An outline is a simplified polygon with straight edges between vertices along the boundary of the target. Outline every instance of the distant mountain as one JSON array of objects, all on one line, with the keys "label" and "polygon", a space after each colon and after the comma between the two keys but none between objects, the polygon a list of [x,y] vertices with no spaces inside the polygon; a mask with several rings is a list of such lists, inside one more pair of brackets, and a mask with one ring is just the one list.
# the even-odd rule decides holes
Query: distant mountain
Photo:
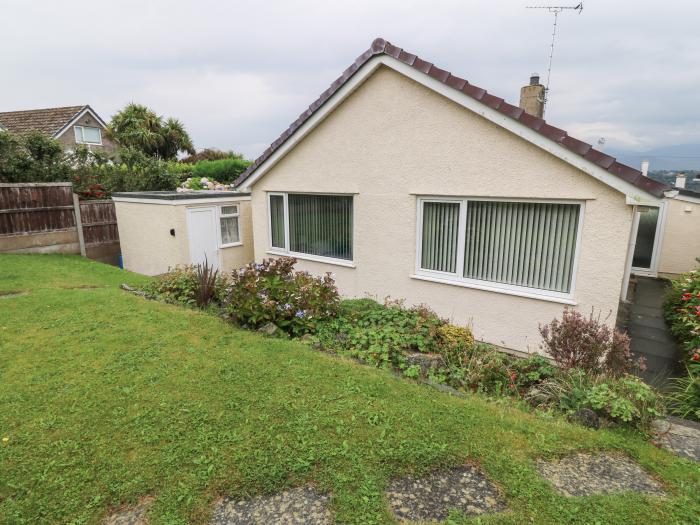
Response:
[{"label": "distant mountain", "polygon": [[676,171],[693,170],[700,170],[700,144],[682,144],[678,145],[660,147],[645,151],[636,151],[617,149],[613,148],[605,149],[605,152],[615,157],[621,162],[636,168],[640,167],[642,160],[650,160],[649,170],[672,170]]}]

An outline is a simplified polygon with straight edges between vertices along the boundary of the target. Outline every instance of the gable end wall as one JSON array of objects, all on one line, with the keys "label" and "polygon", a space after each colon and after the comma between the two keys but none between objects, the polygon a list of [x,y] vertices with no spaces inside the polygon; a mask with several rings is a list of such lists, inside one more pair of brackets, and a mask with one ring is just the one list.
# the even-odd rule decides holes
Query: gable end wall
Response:
[{"label": "gable end wall", "polygon": [[416,195],[582,200],[586,202],[574,300],[581,311],[588,314],[593,306],[614,323],[623,274],[632,213],[622,194],[533,145],[396,72],[382,67],[252,187],[253,219],[256,261],[268,256],[267,191],[354,193],[354,268],[300,260],[297,267],[314,273],[333,272],[342,294],[349,297],[405,298],[408,304],[425,303],[455,323],[472,325],[476,338],[519,351],[536,351],[539,343],[538,325],[560,315],[564,306],[559,303],[412,279],[416,255]]}]

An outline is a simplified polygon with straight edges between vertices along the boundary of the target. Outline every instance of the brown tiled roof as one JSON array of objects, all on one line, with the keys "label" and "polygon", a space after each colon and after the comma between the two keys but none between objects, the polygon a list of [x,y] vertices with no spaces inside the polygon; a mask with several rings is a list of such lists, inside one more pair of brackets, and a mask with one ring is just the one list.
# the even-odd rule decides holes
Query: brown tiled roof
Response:
[{"label": "brown tiled roof", "polygon": [[259,166],[278,148],[342,86],[367,62],[375,56],[388,55],[424,73],[517,121],[549,139],[588,160],[614,175],[646,192],[659,197],[663,196],[663,192],[672,188],[664,184],[643,176],[640,171],[616,161],[613,157],[595,149],[589,144],[569,136],[566,131],[552,126],[544,120],[525,113],[521,108],[512,105],[463,79],[433,65],[408,52],[378,37],[374,40],[370,48],[357,58],[328,89],[321,94],[253,163],[236,181],[237,187],[252,175]]},{"label": "brown tiled roof", "polygon": [[35,130],[39,131],[47,135],[52,137],[74,118],[77,114],[83,110],[86,106],[70,106],[65,107],[6,112],[0,112],[0,124],[8,131],[14,133],[24,133]]}]

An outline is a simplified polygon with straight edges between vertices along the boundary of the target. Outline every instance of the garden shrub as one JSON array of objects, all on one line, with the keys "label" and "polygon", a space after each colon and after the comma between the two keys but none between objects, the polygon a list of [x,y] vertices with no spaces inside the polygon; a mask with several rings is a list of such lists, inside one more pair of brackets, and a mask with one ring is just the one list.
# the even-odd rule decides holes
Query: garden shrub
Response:
[{"label": "garden shrub", "polygon": [[195,163],[192,175],[194,177],[205,177],[210,180],[216,180],[227,184],[233,182],[250,166],[251,162],[240,157],[234,157],[218,160],[205,160]]},{"label": "garden shrub", "polygon": [[683,377],[673,378],[671,381],[670,391],[667,397],[667,404],[671,412],[675,415],[685,419],[691,419],[696,421],[700,421],[700,350],[692,355],[691,360],[687,367],[687,375]]},{"label": "garden shrub", "polygon": [[337,289],[330,273],[320,277],[314,276],[306,272],[296,272],[292,269],[297,260],[288,256],[274,259],[267,259],[259,264],[252,263],[232,273],[226,295],[225,306],[232,320],[240,325],[252,328],[258,328],[270,322],[292,336],[300,336],[310,332],[314,332],[319,323],[337,315],[340,301]]},{"label": "garden shrub", "polygon": [[630,372],[635,366],[642,368],[644,363],[634,360],[630,348],[630,340],[626,334],[610,327],[592,313],[587,318],[576,310],[565,308],[561,320],[555,319],[546,325],[540,325],[539,330],[543,340],[542,347],[562,369],[579,368],[593,374],[604,373],[619,375]]},{"label": "garden shrub", "polygon": [[142,290],[149,296],[170,303],[176,303],[188,306],[205,306],[211,303],[222,303],[226,288],[226,280],[217,273],[212,278],[211,269],[204,275],[201,268],[196,265],[187,265],[176,267],[148,283]]},{"label": "garden shrub", "polygon": [[671,282],[671,288],[666,298],[665,307],[665,316],[675,337],[679,340],[688,360],[692,360],[694,355],[700,354],[700,269],[696,269]]},{"label": "garden shrub", "polygon": [[613,423],[630,424],[646,429],[652,421],[663,414],[662,398],[654,389],[635,376],[627,374],[616,376],[601,374],[591,374],[580,368],[573,368],[545,380],[529,391],[526,397],[536,406],[554,408],[570,414],[586,409],[592,410],[599,416]]},{"label": "garden shrub", "polygon": [[[405,308],[401,301],[386,301],[383,305],[371,299],[343,300],[339,317],[321,325],[316,336],[317,342],[325,349],[355,357],[373,365],[400,367],[403,355],[408,352],[439,353],[443,345],[438,334],[447,323],[429,309],[423,306]],[[443,329],[443,337],[452,337],[456,342],[460,335],[465,335],[472,341],[471,333],[457,330],[448,333]]]}]

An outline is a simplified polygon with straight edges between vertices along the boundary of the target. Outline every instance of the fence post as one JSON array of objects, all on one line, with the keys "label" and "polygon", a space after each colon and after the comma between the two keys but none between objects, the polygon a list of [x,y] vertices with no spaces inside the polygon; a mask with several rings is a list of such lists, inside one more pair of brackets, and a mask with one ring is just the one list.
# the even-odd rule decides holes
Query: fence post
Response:
[{"label": "fence post", "polygon": [[86,258],[86,252],[82,222],[80,208],[79,196],[73,192],[73,203],[74,207],[75,219],[79,240],[80,250],[82,256]]}]

